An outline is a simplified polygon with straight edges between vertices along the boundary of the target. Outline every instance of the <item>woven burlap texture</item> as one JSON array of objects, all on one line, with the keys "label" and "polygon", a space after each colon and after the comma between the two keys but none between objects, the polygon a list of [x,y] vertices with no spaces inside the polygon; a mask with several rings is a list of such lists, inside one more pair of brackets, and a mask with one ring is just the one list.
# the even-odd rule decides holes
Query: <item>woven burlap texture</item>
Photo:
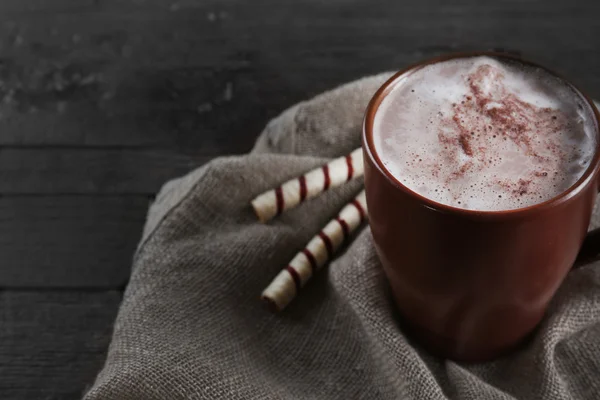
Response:
[{"label": "woven burlap texture", "polygon": [[[548,313],[534,337],[519,350],[496,361],[480,364],[462,364],[433,357],[406,338],[397,320],[386,281],[376,255],[368,227],[363,229],[332,263],[318,273],[284,312],[278,315],[270,314],[258,298],[264,287],[329,219],[360,190],[360,180],[329,192],[265,224],[258,223],[248,204],[254,196],[337,156],[344,155],[359,146],[362,119],[367,102],[389,73],[353,82],[292,107],[267,125],[251,154],[217,159],[181,178],[165,184],[150,209],[140,245],[134,257],[132,275],[117,318],[105,365],[85,399],[536,399],[597,399],[600,395],[600,264],[587,265],[570,273],[553,300]],[[593,225],[597,226],[600,219],[595,212]]]}]

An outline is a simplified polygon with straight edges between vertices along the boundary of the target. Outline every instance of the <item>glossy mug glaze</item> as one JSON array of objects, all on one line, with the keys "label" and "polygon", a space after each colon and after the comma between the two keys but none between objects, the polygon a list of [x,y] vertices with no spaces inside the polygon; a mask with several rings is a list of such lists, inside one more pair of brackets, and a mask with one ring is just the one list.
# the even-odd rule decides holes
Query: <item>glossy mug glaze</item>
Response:
[{"label": "glossy mug glaze", "polygon": [[[573,264],[586,234],[598,190],[600,159],[598,122],[600,118],[594,103],[566,79],[539,65],[506,54],[480,52],[452,54],[419,63],[395,74],[376,92],[367,108],[363,128],[363,147],[365,163],[365,184],[371,229],[375,245],[400,315],[411,336],[434,354],[461,361],[483,361],[497,357],[520,343],[540,322],[551,299]],[[581,177],[573,186],[554,198],[529,207],[503,211],[473,211],[437,203],[410,190],[386,170],[373,144],[373,122],[379,105],[395,84],[405,73],[429,64],[465,57],[484,56],[515,61],[542,69],[564,80],[586,101],[594,117],[596,148],[591,162]]]}]

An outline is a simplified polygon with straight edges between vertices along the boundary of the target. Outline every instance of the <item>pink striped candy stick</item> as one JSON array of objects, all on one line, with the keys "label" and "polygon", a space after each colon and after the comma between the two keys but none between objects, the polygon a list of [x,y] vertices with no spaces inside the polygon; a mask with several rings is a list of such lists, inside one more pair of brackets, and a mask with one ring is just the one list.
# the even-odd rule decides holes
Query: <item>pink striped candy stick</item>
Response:
[{"label": "pink striped candy stick", "polygon": [[363,175],[363,158],[362,149],[358,148],[348,155],[334,160],[297,178],[288,181],[276,188],[268,191],[258,196],[251,202],[256,214],[261,222],[266,222],[285,211],[294,207],[306,200],[314,197],[330,188],[339,186],[353,179]]},{"label": "pink striped candy stick", "polygon": [[329,222],[308,244],[303,250],[299,252],[262,293],[262,299],[266,301],[274,311],[281,311],[294,299],[301,289],[316,272],[330,260],[335,252],[368,217],[366,203],[365,193],[363,190],[356,198],[342,209],[337,217]]}]

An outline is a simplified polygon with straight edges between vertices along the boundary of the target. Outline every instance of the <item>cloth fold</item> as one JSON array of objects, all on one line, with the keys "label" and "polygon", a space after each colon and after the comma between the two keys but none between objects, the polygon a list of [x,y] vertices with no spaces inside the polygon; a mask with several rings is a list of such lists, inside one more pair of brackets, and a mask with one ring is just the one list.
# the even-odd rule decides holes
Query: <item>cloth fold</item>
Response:
[{"label": "cloth fold", "polygon": [[[572,271],[563,283],[539,329],[520,349],[496,361],[479,364],[462,364],[433,357],[405,336],[395,313],[387,284],[375,252],[368,227],[362,229],[328,266],[318,273],[285,311],[278,315],[270,314],[259,300],[260,292],[306,242],[361,189],[361,179],[336,188],[289,211],[266,224],[258,223],[249,203],[258,194],[359,146],[363,112],[370,97],[390,74],[383,74],[353,82],[294,106],[268,124],[249,156],[219,158],[183,177],[165,184],[149,211],[143,235],[133,261],[132,274],[115,325],[106,363],[84,399],[537,399],[598,399],[600,392],[600,264],[596,263]],[[599,226],[599,212],[595,212],[593,225]]]}]

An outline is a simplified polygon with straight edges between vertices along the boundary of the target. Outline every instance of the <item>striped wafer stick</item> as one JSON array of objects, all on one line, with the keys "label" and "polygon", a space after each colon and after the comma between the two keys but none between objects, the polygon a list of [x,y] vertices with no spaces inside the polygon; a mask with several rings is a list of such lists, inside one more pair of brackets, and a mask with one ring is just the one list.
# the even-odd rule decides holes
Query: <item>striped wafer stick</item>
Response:
[{"label": "striped wafer stick", "polygon": [[334,160],[297,178],[288,181],[276,188],[268,191],[258,196],[251,202],[256,214],[261,222],[266,222],[280,214],[285,210],[291,209],[307,199],[312,198],[325,191],[333,187],[339,186],[346,182],[363,175],[363,157],[361,147],[348,155]]},{"label": "striped wafer stick", "polygon": [[296,255],[263,292],[261,297],[276,311],[280,311],[288,305],[312,276],[332,258],[333,254],[368,217],[366,203],[365,193],[363,190],[356,198],[342,209],[338,216],[329,222],[308,244],[305,248]]}]

